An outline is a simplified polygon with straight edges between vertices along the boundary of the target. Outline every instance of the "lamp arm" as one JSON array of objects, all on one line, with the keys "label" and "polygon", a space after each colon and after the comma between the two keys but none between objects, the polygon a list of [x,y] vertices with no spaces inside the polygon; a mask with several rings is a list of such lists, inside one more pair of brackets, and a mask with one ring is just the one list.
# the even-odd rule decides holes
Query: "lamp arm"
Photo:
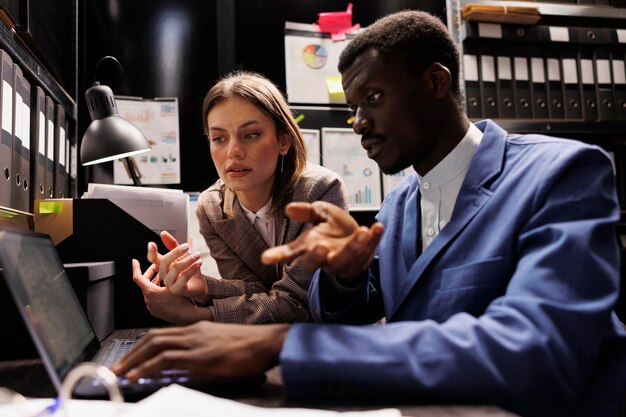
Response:
[{"label": "lamp arm", "polygon": [[126,157],[121,159],[128,175],[132,179],[134,186],[142,186],[140,179],[142,175],[136,162],[132,156],[130,157]]}]

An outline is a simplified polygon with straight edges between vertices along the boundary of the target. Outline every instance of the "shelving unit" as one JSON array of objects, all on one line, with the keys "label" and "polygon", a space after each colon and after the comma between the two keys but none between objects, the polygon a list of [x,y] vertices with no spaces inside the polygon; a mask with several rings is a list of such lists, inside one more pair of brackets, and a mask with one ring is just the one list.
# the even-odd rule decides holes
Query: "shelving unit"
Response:
[{"label": "shelving unit", "polygon": [[[622,244],[622,286],[626,285],[626,212],[626,151],[626,120],[601,121],[562,119],[522,119],[510,118],[504,119],[494,118],[496,122],[508,132],[521,134],[536,133],[575,139],[601,146],[613,155],[617,189],[623,209],[621,222],[617,225],[617,234]],[[463,57],[465,24],[461,18],[461,10],[466,3],[478,3],[487,5],[536,7],[542,15],[538,25],[547,26],[626,29],[626,8],[620,8],[604,5],[575,4],[538,2],[483,0],[446,0],[447,22],[449,29]],[[618,315],[622,318],[626,317],[626,292],[622,291],[616,309]],[[464,98],[466,92],[463,67],[461,70],[460,86]],[[490,40],[473,39],[474,45],[482,45]],[[481,95],[483,81],[480,77]],[[564,73],[560,80],[564,82]],[[531,79],[527,78],[529,85]],[[624,49],[626,57],[626,45]],[[581,107],[585,104],[581,101]]]}]

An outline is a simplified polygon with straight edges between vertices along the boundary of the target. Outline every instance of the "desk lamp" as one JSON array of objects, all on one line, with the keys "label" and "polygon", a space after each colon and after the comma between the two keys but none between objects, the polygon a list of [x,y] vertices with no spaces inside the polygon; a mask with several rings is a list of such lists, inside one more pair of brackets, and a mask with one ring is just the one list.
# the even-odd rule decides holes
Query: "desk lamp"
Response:
[{"label": "desk lamp", "polygon": [[[125,164],[126,169],[136,186],[141,186],[140,174],[134,161],[131,156],[151,150],[148,140],[138,128],[126,119],[120,116],[113,92],[109,87],[96,81],[85,93],[87,104],[92,121],[85,132],[81,142],[80,153],[82,165],[86,166],[119,159]],[[118,62],[115,58],[108,56],[101,59],[96,69],[104,59],[112,59]]]}]

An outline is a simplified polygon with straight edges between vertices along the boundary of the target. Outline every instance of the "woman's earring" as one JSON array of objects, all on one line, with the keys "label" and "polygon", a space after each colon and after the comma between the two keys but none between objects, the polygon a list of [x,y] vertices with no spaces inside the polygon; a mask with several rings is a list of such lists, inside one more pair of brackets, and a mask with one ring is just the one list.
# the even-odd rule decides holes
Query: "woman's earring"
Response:
[{"label": "woman's earring", "polygon": [[282,154],[281,157],[281,161],[280,172],[282,173],[284,169],[284,154]]}]

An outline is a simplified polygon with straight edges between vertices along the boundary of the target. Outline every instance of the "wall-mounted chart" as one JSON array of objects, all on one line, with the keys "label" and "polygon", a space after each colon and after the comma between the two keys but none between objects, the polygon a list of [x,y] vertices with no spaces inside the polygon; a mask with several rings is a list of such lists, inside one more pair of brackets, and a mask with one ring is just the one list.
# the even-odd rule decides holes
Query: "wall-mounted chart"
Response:
[{"label": "wall-mounted chart", "polygon": [[323,165],[341,175],[345,182],[349,198],[349,210],[379,210],[381,202],[381,182],[380,171],[376,163],[367,157],[365,150],[361,147],[360,138],[351,128],[322,128],[322,155]]},{"label": "wall-mounted chart", "polygon": [[313,69],[319,69],[323,67],[326,63],[328,58],[328,54],[325,48],[321,45],[313,44],[309,44],[304,47],[302,51],[302,58],[306,66]]}]

